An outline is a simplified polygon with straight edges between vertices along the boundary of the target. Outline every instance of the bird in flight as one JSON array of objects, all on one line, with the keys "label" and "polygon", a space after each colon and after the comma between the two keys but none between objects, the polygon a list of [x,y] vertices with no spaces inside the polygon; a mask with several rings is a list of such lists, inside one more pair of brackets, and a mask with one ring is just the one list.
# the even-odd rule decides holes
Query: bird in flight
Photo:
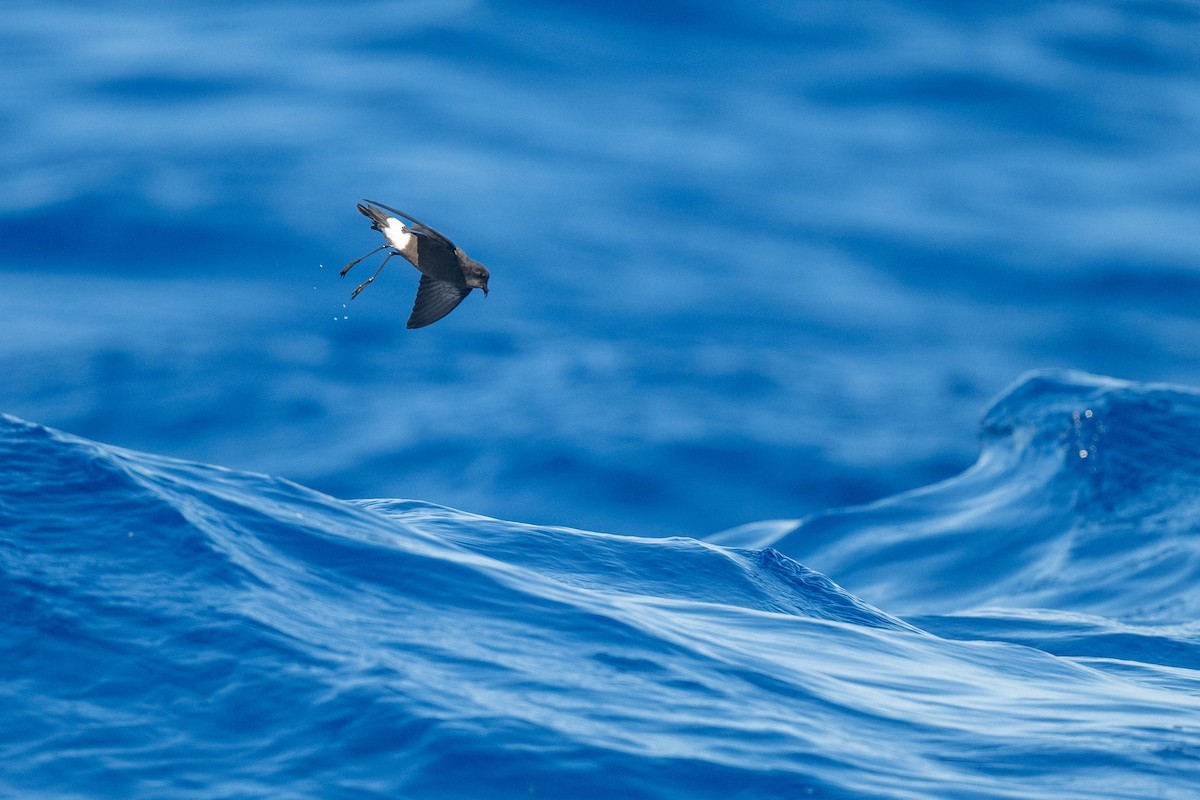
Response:
[{"label": "bird in flight", "polygon": [[389,250],[376,272],[353,291],[352,299],[374,280],[393,256],[400,254],[422,273],[412,313],[405,327],[412,329],[432,324],[448,314],[475,288],[481,289],[486,297],[488,293],[489,272],[483,265],[469,257],[444,235],[409,215],[376,201],[364,200],[356,209],[372,221],[372,228],[382,232],[386,243],[346,265],[339,274],[343,279],[351,268],[380,250]]}]

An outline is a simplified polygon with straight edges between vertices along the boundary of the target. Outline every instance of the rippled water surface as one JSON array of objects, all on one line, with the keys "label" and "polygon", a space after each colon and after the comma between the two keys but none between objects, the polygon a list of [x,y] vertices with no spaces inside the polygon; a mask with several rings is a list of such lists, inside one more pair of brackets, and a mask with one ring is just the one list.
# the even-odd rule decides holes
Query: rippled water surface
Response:
[{"label": "rippled water surface", "polygon": [[[793,797],[1192,797],[1197,778],[1195,493],[1200,274],[1200,13],[1191,2],[1017,2],[983,9],[936,2],[575,4],[462,2],[78,4],[15,1],[0,27],[0,409],[0,635],[5,641],[0,793],[18,796]],[[404,330],[418,275],[396,261],[355,301],[336,271],[378,243],[353,204],[369,196],[438,226],[492,271],[491,289],[427,330]]]}]

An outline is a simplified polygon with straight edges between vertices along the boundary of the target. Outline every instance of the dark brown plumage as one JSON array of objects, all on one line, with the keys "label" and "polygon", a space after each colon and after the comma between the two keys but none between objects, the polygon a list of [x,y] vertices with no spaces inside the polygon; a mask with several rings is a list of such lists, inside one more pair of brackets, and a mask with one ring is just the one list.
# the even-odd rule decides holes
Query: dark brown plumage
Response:
[{"label": "dark brown plumage", "polygon": [[[471,258],[440,232],[405,213],[375,201],[365,200],[357,206],[359,212],[371,219],[373,228],[385,236],[385,244],[346,265],[340,273],[343,278],[351,268],[372,254],[387,249],[387,254],[375,273],[353,291],[352,299],[371,283],[390,259],[398,253],[422,273],[412,313],[407,323],[409,329],[426,326],[449,314],[475,287],[488,295],[489,272],[483,265]],[[412,224],[406,227],[404,220]]]}]

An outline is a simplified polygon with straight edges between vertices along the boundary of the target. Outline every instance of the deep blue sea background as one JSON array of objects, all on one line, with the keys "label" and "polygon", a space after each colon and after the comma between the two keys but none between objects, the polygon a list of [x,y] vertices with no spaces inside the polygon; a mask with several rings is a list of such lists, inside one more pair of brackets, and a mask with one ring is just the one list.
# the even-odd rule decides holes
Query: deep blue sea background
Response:
[{"label": "deep blue sea background", "polygon": [[[0,29],[0,586],[0,797],[1197,798],[1200,778],[1200,391],[1200,128],[1200,8],[1191,2],[837,3],[264,2],[13,2]],[[405,331],[418,274],[397,260],[355,301],[337,270],[380,242],[353,205],[368,196],[436,225],[492,270],[491,289],[430,328]]]}]

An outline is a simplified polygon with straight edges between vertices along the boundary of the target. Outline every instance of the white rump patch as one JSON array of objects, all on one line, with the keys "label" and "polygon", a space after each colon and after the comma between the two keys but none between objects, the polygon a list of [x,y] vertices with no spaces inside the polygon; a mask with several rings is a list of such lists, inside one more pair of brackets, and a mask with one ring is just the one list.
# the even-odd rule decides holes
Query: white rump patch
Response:
[{"label": "white rump patch", "polygon": [[382,231],[389,244],[397,250],[403,251],[408,245],[412,239],[412,235],[405,226],[403,222],[394,217],[388,217]]}]

